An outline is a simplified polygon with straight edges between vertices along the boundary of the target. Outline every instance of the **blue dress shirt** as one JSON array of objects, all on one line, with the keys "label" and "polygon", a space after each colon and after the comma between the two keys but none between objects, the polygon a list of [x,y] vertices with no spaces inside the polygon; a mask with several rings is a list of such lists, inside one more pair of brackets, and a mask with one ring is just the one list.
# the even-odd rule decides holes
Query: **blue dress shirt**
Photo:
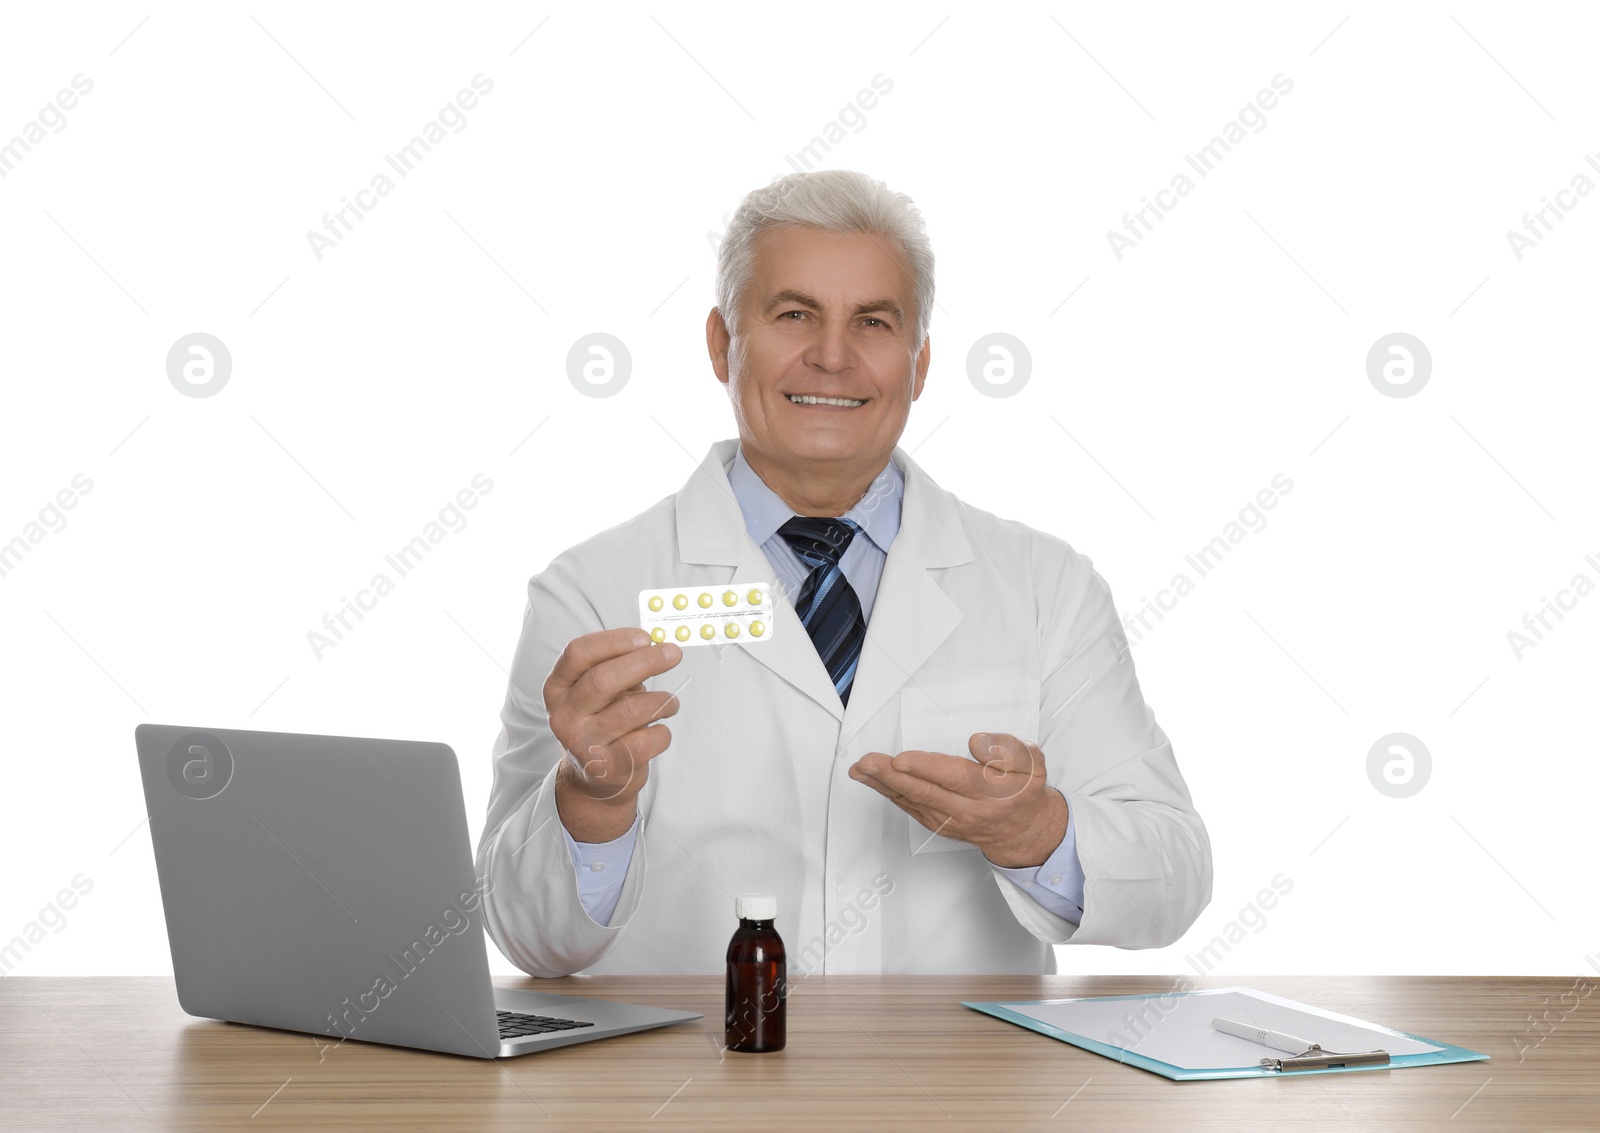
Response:
[{"label": "blue dress shirt", "polygon": [[[840,568],[856,593],[868,625],[890,545],[898,532],[905,479],[900,469],[890,460],[860,501],[843,516],[856,522],[867,539],[853,538],[840,561]],[[752,540],[761,548],[789,594],[798,594],[810,569],[777,530],[796,513],[747,465],[741,444],[726,471]],[[576,872],[580,899],[590,917],[598,924],[608,924],[621,894],[639,826],[637,811],[633,825],[622,836],[605,843],[579,843],[562,827]],[[1081,919],[1085,877],[1076,851],[1075,818],[1071,810],[1062,842],[1041,867],[993,868],[1013,881],[1045,909],[1075,924]]]}]

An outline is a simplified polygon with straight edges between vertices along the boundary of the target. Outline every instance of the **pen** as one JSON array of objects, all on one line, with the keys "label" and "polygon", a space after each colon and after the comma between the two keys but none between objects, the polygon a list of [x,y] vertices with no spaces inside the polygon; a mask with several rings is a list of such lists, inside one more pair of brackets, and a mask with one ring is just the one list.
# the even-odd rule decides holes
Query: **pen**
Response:
[{"label": "pen", "polygon": [[1252,1026],[1221,1018],[1213,1018],[1212,1023],[1213,1028],[1220,1032],[1238,1037],[1293,1054],[1298,1054],[1312,1049],[1316,1044],[1276,1031]]}]

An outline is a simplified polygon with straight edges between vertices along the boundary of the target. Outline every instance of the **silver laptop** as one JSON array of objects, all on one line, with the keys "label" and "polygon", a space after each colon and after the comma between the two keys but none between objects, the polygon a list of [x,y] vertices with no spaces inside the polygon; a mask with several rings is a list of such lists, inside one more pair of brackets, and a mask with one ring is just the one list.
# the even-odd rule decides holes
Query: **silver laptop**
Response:
[{"label": "silver laptop", "polygon": [[135,733],[179,1001],[191,1015],[309,1033],[328,1045],[351,1039],[485,1058],[512,1056],[703,1018],[694,1012],[492,987],[487,961],[481,881],[475,877],[457,760],[450,746],[436,743],[142,724]]}]

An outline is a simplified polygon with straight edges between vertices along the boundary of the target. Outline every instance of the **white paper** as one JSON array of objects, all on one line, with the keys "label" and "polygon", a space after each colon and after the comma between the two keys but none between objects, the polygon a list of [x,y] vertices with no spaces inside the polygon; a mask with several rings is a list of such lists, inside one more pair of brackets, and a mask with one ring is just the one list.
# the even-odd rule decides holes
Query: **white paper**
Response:
[{"label": "white paper", "polygon": [[1289,1053],[1216,1031],[1210,1023],[1217,1017],[1278,1031],[1319,1044],[1326,1050],[1349,1054],[1383,1048],[1392,1056],[1438,1051],[1444,1048],[1408,1038],[1388,1028],[1249,989],[1233,988],[1126,999],[1093,998],[1003,1005],[1013,1011],[1082,1037],[1126,1049],[1184,1070],[1214,1070],[1257,1066],[1261,1057],[1292,1057]]}]

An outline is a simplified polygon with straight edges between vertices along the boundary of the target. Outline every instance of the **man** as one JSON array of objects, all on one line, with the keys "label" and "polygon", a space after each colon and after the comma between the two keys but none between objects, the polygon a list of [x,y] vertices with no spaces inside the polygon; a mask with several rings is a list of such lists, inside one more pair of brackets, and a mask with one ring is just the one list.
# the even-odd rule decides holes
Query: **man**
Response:
[{"label": "man", "polygon": [[[720,973],[739,892],[774,892],[792,973],[1054,973],[1053,943],[1167,946],[1185,932],[1211,897],[1210,844],[1164,734],[1144,704],[1110,590],[1087,559],[1058,538],[965,505],[943,490],[897,445],[929,370],[934,258],[911,200],[856,172],[820,171],[787,176],[745,198],[719,249],[718,302],[706,321],[711,364],[732,402],[740,438],[717,442],[680,490],[634,518],[561,553],[534,579],[497,739],[495,781],[479,855],[488,930],[506,956],[528,973]],[[704,647],[651,644],[637,622],[640,590],[763,582],[775,595],[772,632],[765,639]]]}]

